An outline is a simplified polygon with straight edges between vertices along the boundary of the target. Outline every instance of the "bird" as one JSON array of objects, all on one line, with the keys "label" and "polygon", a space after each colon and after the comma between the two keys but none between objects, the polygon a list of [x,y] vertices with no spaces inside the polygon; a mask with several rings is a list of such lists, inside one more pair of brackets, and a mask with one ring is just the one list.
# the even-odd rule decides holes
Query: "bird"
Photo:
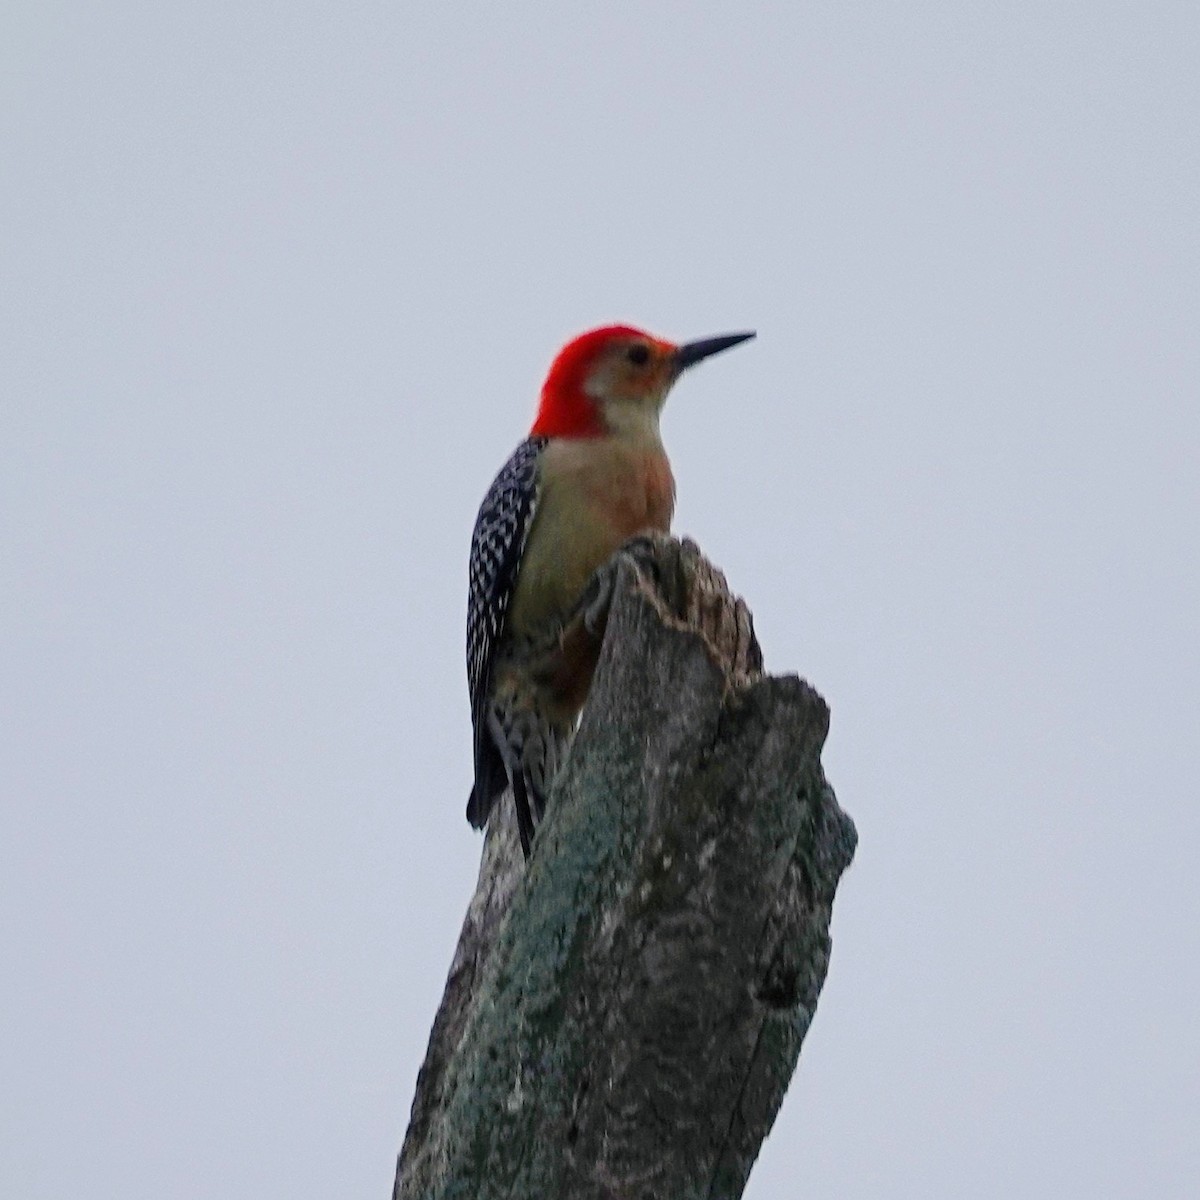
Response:
[{"label": "bird", "polygon": [[519,835],[525,859],[530,857],[536,826],[544,816],[548,792],[587,696],[594,662],[579,664],[558,640],[593,575],[630,538],[653,531],[669,532],[675,504],[675,483],[660,432],[660,416],[669,391],[683,372],[705,359],[755,337],[753,332],[732,333],[677,344],[630,325],[614,324],[590,330],[568,341],[554,358],[542,386],[532,427],[499,471],[483,498],[473,529],[469,559],[466,658],[473,733],[474,781],[466,809],[470,825],[482,829],[508,787],[512,787]]}]

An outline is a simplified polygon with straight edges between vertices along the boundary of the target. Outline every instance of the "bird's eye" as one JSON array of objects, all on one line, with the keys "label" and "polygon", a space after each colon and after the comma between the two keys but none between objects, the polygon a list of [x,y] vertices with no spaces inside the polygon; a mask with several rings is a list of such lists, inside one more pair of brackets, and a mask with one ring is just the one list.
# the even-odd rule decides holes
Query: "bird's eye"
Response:
[{"label": "bird's eye", "polygon": [[627,355],[629,361],[637,366],[644,366],[649,360],[650,355],[649,348],[643,344],[638,344],[629,349]]}]

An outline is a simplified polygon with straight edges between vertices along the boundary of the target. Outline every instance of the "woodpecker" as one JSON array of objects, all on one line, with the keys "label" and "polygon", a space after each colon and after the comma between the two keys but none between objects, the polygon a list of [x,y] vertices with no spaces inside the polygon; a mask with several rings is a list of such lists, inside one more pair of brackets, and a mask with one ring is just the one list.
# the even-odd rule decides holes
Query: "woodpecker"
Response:
[{"label": "woodpecker", "polygon": [[536,825],[544,814],[547,792],[568,743],[590,683],[591,667],[555,659],[556,641],[592,575],[629,537],[652,530],[669,531],[676,487],[660,435],[660,414],[671,387],[686,368],[755,336],[750,331],[676,344],[627,325],[610,325],[587,332],[567,343],[554,359],[543,385],[533,426],[497,475],[478,510],[470,551],[466,650],[474,742],[475,779],[466,810],[470,825],[481,829],[507,786],[512,785],[521,845],[528,859]]}]

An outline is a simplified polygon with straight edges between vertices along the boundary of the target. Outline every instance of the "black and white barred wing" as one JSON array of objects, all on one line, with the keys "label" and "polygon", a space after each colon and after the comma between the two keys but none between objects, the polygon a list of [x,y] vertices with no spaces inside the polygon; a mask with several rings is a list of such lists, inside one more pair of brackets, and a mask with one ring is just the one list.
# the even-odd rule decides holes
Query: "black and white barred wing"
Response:
[{"label": "black and white barred wing", "polygon": [[485,730],[487,698],[494,658],[516,582],[522,556],[536,510],[538,495],[538,459],[546,438],[529,438],[520,444],[498,474],[484,497],[475,523],[470,553],[466,651],[468,680],[476,747],[476,787],[468,813],[474,822],[477,815],[486,820],[485,808],[490,807],[491,796],[476,795],[491,790],[495,783],[480,778],[481,772],[489,777],[494,773],[493,750]]}]

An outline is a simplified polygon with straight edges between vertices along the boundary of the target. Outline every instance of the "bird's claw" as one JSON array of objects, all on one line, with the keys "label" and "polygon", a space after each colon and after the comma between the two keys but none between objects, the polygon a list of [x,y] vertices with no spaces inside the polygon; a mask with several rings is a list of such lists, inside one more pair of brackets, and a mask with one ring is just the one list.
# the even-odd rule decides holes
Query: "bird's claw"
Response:
[{"label": "bird's claw", "polygon": [[603,634],[616,586],[618,560],[614,558],[597,571],[584,604],[583,617],[584,627],[589,634],[598,638]]},{"label": "bird's claw", "polygon": [[584,626],[588,633],[595,637],[602,636],[611,607],[622,562],[631,562],[641,575],[656,579],[658,574],[656,541],[652,535],[637,535],[624,543],[619,549],[594,575],[583,602],[583,616]]}]

